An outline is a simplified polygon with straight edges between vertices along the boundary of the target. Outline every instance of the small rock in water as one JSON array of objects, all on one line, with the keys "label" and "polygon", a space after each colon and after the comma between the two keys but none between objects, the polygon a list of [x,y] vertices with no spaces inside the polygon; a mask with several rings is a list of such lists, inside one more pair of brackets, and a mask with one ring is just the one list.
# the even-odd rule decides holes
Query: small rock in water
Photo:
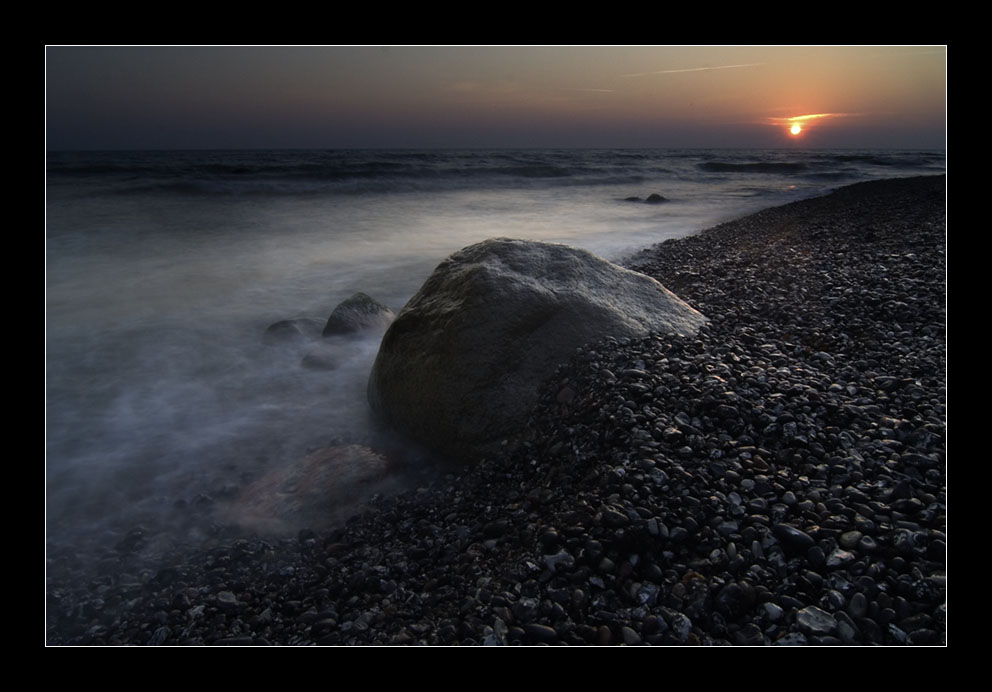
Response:
[{"label": "small rock in water", "polygon": [[388,487],[389,464],[386,458],[369,448],[359,445],[331,445],[310,454],[301,460],[276,469],[247,486],[230,502],[224,506],[224,517],[231,522],[266,535],[273,535],[301,525],[323,528],[355,511],[368,498],[369,488]]},{"label": "small rock in water", "polygon": [[269,325],[264,333],[264,342],[271,345],[282,343],[299,342],[318,338],[321,332],[321,324],[316,320],[303,318],[299,319],[283,320]]},{"label": "small rock in water", "polygon": [[301,361],[301,365],[305,368],[312,370],[323,371],[329,371],[337,369],[340,363],[340,355],[336,348],[328,344],[319,344],[305,354]]},{"label": "small rock in water", "polygon": [[359,292],[339,304],[330,315],[322,332],[324,337],[357,332],[366,329],[379,327],[384,328],[390,324],[395,317],[391,309],[367,295]]}]

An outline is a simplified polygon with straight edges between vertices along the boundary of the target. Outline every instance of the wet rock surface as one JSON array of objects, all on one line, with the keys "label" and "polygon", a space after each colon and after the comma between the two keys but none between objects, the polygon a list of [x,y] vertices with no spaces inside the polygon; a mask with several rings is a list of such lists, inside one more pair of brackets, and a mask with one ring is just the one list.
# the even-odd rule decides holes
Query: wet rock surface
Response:
[{"label": "wet rock surface", "polygon": [[83,571],[67,551],[48,554],[48,644],[231,645],[513,645],[942,645],[946,632],[945,345],[945,178],[940,177],[852,185],[824,198],[794,203],[646,250],[629,264],[655,277],[712,320],[695,335],[612,339],[582,347],[548,379],[514,451],[438,477],[417,490],[378,500],[372,510],[329,532],[306,530],[278,541],[221,532],[202,547],[149,566],[132,558],[144,539],[137,528],[94,568]]}]

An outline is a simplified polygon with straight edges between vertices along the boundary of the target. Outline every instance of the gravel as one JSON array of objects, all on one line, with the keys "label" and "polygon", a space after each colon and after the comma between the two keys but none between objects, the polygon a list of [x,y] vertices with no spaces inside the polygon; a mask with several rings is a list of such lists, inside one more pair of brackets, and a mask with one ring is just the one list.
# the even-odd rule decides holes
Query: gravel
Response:
[{"label": "gravel", "polygon": [[375,499],[372,510],[333,530],[271,540],[219,530],[207,544],[151,565],[133,558],[140,530],[92,569],[62,550],[48,554],[46,642],[50,645],[798,645],[942,645],[946,643],[946,514],[945,459],[946,352],[945,177],[937,176],[857,184],[818,199],[796,202],[644,250],[627,264],[656,278],[712,320],[697,336],[609,340],[581,348],[542,385],[541,403],[504,453],[470,468],[446,469],[415,491]]}]

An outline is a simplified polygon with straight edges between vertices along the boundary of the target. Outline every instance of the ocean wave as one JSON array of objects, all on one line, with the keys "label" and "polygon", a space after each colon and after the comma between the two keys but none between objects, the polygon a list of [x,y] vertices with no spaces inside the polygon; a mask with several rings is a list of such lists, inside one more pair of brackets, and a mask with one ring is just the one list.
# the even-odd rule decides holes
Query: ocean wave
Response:
[{"label": "ocean wave", "polygon": [[791,162],[756,162],[734,163],[719,161],[708,161],[697,164],[699,169],[709,172],[773,173],[800,173],[806,171],[808,167],[805,163]]},{"label": "ocean wave", "polygon": [[573,174],[567,169],[552,165],[547,165],[535,164],[537,165],[516,166],[497,168],[487,171],[497,175],[503,175],[518,176],[528,178],[539,178],[566,177]]},{"label": "ocean wave", "polygon": [[359,150],[185,151],[129,152],[49,152],[46,172],[50,189],[64,189],[64,183],[83,183],[87,195],[187,194],[201,196],[305,196],[458,191],[480,189],[549,189],[559,187],[650,185],[654,186],[736,184],[752,174],[778,176],[795,184],[801,179],[811,182],[854,181],[877,176],[880,170],[891,176],[943,170],[944,152],[851,150],[844,151],[726,150],[552,150]]}]

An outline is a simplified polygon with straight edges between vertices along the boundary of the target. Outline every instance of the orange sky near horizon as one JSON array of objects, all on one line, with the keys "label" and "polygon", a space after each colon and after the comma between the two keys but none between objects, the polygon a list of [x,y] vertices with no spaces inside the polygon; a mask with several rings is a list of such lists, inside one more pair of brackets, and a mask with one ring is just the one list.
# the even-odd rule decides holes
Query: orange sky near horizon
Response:
[{"label": "orange sky near horizon", "polygon": [[[798,141],[809,147],[943,148],[946,137],[946,46],[766,47],[637,46],[617,47],[49,47],[45,50],[48,148],[488,147],[511,146],[564,147],[756,147],[789,146]],[[794,121],[802,125],[799,137],[788,134]]]}]

